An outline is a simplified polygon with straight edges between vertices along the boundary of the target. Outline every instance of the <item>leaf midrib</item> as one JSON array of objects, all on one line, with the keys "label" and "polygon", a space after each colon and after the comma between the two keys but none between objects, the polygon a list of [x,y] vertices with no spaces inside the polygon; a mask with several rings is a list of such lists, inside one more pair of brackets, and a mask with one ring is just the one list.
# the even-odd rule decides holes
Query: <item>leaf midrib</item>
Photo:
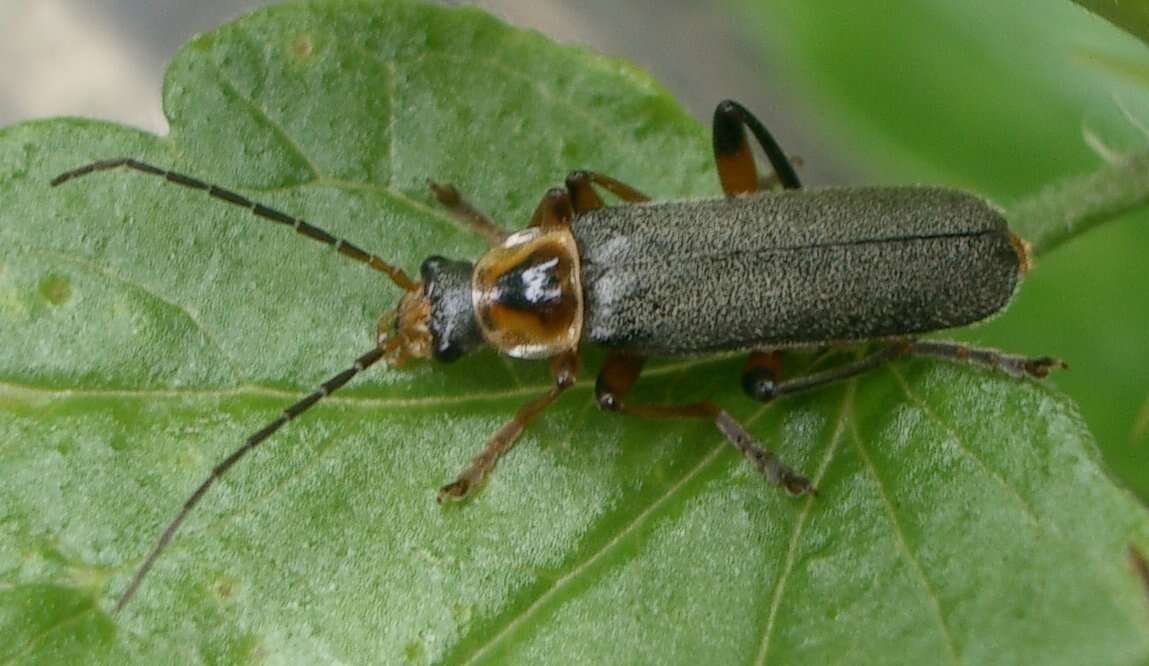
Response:
[{"label": "leaf midrib", "polygon": [[[208,399],[254,397],[277,398],[285,401],[296,400],[310,394],[310,390],[291,391],[257,384],[243,384],[233,388],[211,389],[166,389],[58,388],[42,387],[12,382],[0,382],[0,399],[8,399],[21,404],[34,405],[52,401],[84,400],[94,398],[111,398],[140,400],[202,398]],[[374,409],[382,407],[433,407],[481,402],[494,402],[533,396],[550,391],[552,384],[524,384],[507,390],[468,393],[464,395],[445,394],[417,397],[387,398],[350,395],[333,395],[325,398],[322,404],[348,406],[361,409]],[[659,365],[643,372],[643,378],[671,375],[726,361],[731,355],[714,355]],[[596,382],[594,373],[585,373],[567,392],[590,391]]]}]

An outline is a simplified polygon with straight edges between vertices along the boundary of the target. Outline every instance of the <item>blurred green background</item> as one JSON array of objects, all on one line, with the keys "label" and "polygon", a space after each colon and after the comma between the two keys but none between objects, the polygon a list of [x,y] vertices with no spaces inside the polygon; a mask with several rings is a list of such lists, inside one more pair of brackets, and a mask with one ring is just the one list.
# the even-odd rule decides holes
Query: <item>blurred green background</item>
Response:
[{"label": "blurred green background", "polygon": [[[980,191],[1005,207],[1063,178],[1100,169],[1104,157],[1147,150],[1149,118],[1149,54],[1144,43],[1069,2],[905,0],[859,2],[732,0],[717,4],[667,0],[561,2],[557,0],[490,0],[479,3],[512,21],[634,61],[652,71],[702,123],[720,98],[736,97],[761,115],[789,151],[804,157],[803,179],[813,185],[860,183],[943,183]],[[1149,221],[1142,213],[1092,232],[1040,259],[1012,308],[995,321],[958,334],[963,339],[1024,353],[1060,355],[1072,366],[1053,380],[1077,400],[1114,473],[1144,497],[1149,497],[1149,317],[1141,257],[1149,248]],[[187,37],[265,2],[228,0],[190,3],[173,0],[6,0],[0,7],[0,125],[49,114],[104,117],[160,132],[166,130],[159,107],[160,78],[167,58]]]},{"label": "blurred green background", "polygon": [[[1062,179],[1103,167],[1104,159],[1146,150],[1145,125],[1149,125],[1149,56],[1144,43],[1068,2],[1041,3],[978,1],[955,3],[911,0],[853,5],[849,13],[830,2],[770,3],[745,1],[736,4],[749,20],[748,34],[760,34],[762,58],[784,64],[784,79],[792,94],[796,110],[861,180],[944,183],[983,192],[1005,207]],[[1149,321],[1142,256],[1149,248],[1149,221],[1142,212],[1089,233],[1039,259],[1012,308],[1001,318],[958,334],[963,339],[1032,354],[1051,353],[1066,358],[1072,369],[1054,380],[1077,400],[1113,471],[1143,497],[1149,496],[1145,415],[1149,378]]]}]

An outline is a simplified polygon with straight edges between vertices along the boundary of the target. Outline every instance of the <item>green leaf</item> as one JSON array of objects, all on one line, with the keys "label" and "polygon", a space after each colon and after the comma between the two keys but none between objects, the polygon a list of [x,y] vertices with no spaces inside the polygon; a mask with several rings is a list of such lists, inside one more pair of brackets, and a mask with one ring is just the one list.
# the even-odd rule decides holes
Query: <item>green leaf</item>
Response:
[{"label": "green leaf", "polygon": [[[1068,2],[1042,3],[1040,10],[1028,2],[920,0],[856,3],[845,13],[837,2],[766,3],[759,0],[739,0],[751,38],[788,78],[768,85],[790,89],[804,102],[803,110],[861,172],[863,182],[932,182],[978,190],[1008,209],[1057,182],[1104,170],[1103,159],[1088,146],[1086,137],[1124,154],[1144,152],[1148,140],[1137,125],[1149,125],[1149,57],[1142,42]],[[1056,354],[1072,366],[1057,383],[1078,402],[1114,473],[1143,498],[1149,498],[1149,430],[1144,424],[1149,408],[1149,347],[1143,343],[1149,326],[1149,301],[1142,297],[1144,253],[1149,246],[1149,217],[1143,209],[1119,223],[1105,226],[1041,258],[1006,315],[962,334],[969,341],[1034,354]]]},{"label": "green leaf", "polygon": [[487,352],[454,363],[371,371],[282,431],[234,469],[191,516],[130,605],[118,616],[109,611],[163,526],[212,466],[291,401],[371,347],[375,319],[399,298],[387,280],[283,229],[197,193],[128,172],[103,173],[51,190],[50,178],[91,159],[128,155],[188,172],[296,213],[411,270],[428,254],[473,257],[485,246],[430,203],[425,178],[454,182],[507,228],[522,227],[542,192],[574,167],[594,167],[666,198],[717,194],[705,128],[690,120],[657,84],[631,66],[511,29],[480,13],[390,1],[317,4],[268,9],[194,40],[175,57],[164,89],[171,134],[163,138],[98,122],[54,119],[0,131],[0,328],[0,659],[7,663],[137,662],[604,663],[963,661],[1136,663],[1149,657],[1149,606],[1125,558],[1129,543],[1149,547],[1149,520],[1141,506],[1106,477],[1075,407],[1052,385],[937,363],[903,362],[853,382],[767,407],[746,400],[736,386],[741,360],[727,357],[656,362],[635,391],[635,401],[716,400],[819,486],[820,496],[795,501],[770,487],[705,422],[641,422],[598,413],[590,394],[601,353],[588,355],[580,384],[531,426],[479,495],[463,506],[440,507],[433,497],[519,404],[548,388],[544,364],[511,362]]}]

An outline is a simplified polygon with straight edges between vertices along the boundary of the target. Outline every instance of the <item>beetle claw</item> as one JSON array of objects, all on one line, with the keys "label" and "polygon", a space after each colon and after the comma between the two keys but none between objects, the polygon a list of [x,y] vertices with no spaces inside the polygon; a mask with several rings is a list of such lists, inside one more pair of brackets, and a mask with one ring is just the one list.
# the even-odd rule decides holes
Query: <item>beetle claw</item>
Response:
[{"label": "beetle claw", "polygon": [[469,494],[471,487],[470,481],[463,479],[458,479],[446,485],[445,485],[438,491],[437,498],[438,503],[442,504],[445,500],[455,502],[463,500]]},{"label": "beetle claw", "polygon": [[799,497],[805,495],[817,496],[817,490],[806,477],[800,475],[787,470],[781,480],[781,484],[789,495]]},{"label": "beetle claw", "polygon": [[1052,369],[1068,369],[1068,365],[1063,361],[1055,357],[1046,356],[1035,358],[1026,360],[1023,366],[1025,372],[1034,377],[1039,378],[1043,378],[1047,376]]}]

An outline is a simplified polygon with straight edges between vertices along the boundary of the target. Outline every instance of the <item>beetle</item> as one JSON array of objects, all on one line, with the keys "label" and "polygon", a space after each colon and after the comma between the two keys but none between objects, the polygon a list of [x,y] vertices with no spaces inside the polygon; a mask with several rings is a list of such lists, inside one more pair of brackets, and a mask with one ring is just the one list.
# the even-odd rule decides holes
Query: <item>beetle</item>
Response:
[{"label": "beetle", "polygon": [[[114,608],[122,610],[192,509],[221,475],[280,428],[378,362],[395,368],[414,358],[448,363],[485,346],[513,358],[548,360],[555,384],[548,392],[522,405],[455,479],[438,490],[439,502],[466,498],[515,442],[527,424],[576,382],[581,344],[601,345],[608,353],[595,384],[596,401],[603,410],[649,418],[706,418],[771,483],[796,496],[817,493],[810,480],[788,467],[719,406],[707,401],[672,405],[633,404],[626,399],[648,357],[746,352],[741,384],[749,397],[763,402],[853,377],[903,356],[933,357],[1042,378],[1065,363],[1051,356],[1025,357],[943,341],[918,339],[916,335],[978,322],[1004,310],[1031,261],[1027,244],[1009,230],[1001,213],[984,199],[959,190],[935,187],[878,187],[803,190],[794,165],[762,123],[739,103],[727,99],[716,106],[712,126],[713,150],[724,199],[654,203],[636,188],[596,171],[573,171],[561,187],[546,191],[524,230],[509,234],[465,200],[453,186],[427,181],[436,198],[450,213],[490,240],[491,248],[474,263],[434,256],[422,261],[417,280],[378,257],[303,220],[201,180],[129,158],[101,160],[56,176],[52,187],[100,171],[124,168],[199,191],[335,248],[341,254],[383,273],[404,292],[397,307],[380,318],[374,347],[258,431],[213,468],[166,527]],[[781,350],[876,343],[878,349],[853,362],[789,379],[782,376]],[[760,180],[747,129],[765,154],[774,173]],[[607,207],[596,188],[609,192],[628,205]]]}]

